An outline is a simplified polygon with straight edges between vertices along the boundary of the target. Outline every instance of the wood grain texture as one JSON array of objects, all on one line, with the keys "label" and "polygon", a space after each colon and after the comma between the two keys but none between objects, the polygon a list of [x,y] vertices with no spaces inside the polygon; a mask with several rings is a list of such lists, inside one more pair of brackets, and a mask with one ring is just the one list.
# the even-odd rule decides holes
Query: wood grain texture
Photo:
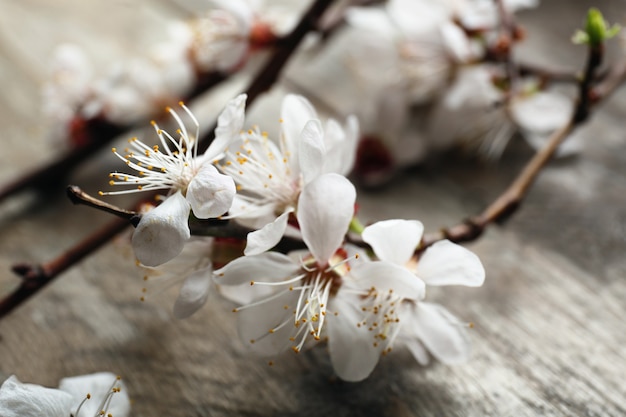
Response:
[{"label": "wood grain texture", "polygon": [[[124,235],[68,272],[0,323],[0,378],[16,373],[21,380],[54,386],[62,377],[107,369],[123,376],[133,400],[133,416],[536,416],[626,416],[626,168],[626,135],[623,128],[626,94],[623,89],[601,108],[587,127],[580,156],[553,163],[541,176],[524,205],[504,227],[495,227],[470,247],[482,258],[488,274],[486,284],[480,289],[448,288],[429,292],[427,299],[442,303],[463,320],[474,322],[472,359],[466,364],[452,368],[435,363],[423,369],[402,349],[384,358],[368,380],[353,385],[335,379],[324,347],[274,358],[274,365],[250,355],[238,339],[230,304],[213,295],[205,308],[188,320],[176,321],[170,315],[177,290],[148,295],[146,302],[140,302],[142,282]],[[134,53],[142,48],[124,40],[134,38],[141,46],[159,37],[158,24],[167,16],[186,15],[177,4],[158,0],[98,2],[24,0],[20,2],[0,0],[0,84],[3,90],[0,113],[3,150],[0,154],[0,181],[9,180],[21,170],[38,165],[57,151],[44,138],[39,112],[39,85],[45,76],[45,62],[53,45],[70,39],[100,48],[93,55],[104,62]],[[446,158],[400,176],[386,190],[360,192],[361,216],[366,221],[399,217],[421,219],[429,230],[454,223],[478,211],[504,188],[531,152],[524,143],[514,142],[502,161],[484,165],[456,158]],[[109,220],[105,215],[68,203],[58,188],[42,196],[24,195],[0,206],[0,294],[9,291],[17,282],[8,270],[13,262],[48,260]],[[573,68],[583,62],[583,51],[566,42],[591,2],[547,1],[540,9],[521,15],[529,30],[528,45],[519,54],[545,63],[556,59]],[[106,180],[106,172],[116,163],[108,153],[74,174],[73,181],[97,190]],[[623,1],[602,1],[613,21],[626,15]]]}]

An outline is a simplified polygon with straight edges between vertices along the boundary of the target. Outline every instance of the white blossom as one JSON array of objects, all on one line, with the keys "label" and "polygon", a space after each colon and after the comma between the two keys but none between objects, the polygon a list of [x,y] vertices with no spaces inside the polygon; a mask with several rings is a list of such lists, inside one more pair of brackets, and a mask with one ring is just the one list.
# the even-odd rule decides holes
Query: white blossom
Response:
[{"label": "white blossom", "polygon": [[341,321],[341,326],[329,327],[329,346],[333,365],[340,378],[351,381],[363,380],[372,372],[380,356],[389,353],[395,340],[405,344],[420,363],[426,363],[428,359],[424,346],[443,363],[456,363],[466,359],[470,351],[469,339],[465,333],[467,327],[441,306],[424,302],[425,285],[454,285],[481,286],[484,280],[484,270],[477,256],[466,249],[448,241],[441,241],[426,250],[415,266],[411,265],[414,252],[422,237],[423,227],[419,221],[388,220],[373,224],[364,230],[363,239],[371,245],[379,261],[365,262],[353,268],[344,280],[337,294],[337,299],[347,299],[335,320]]},{"label": "white blossom", "polygon": [[[290,347],[297,353],[311,340],[322,339],[327,318],[335,310],[333,294],[349,268],[348,262],[354,260],[341,246],[353,214],[356,195],[353,185],[346,178],[334,173],[327,173],[315,179],[300,193],[297,216],[308,251],[289,256],[274,252],[268,252],[238,258],[215,272],[217,284],[225,286],[238,286],[249,283],[247,290],[251,302],[236,309],[240,337],[257,353],[267,356],[275,355]],[[332,321],[328,319],[328,326],[332,326]]]},{"label": "white blossom", "polygon": [[173,285],[180,284],[179,294],[173,308],[173,314],[176,319],[183,319],[189,317],[199,310],[206,302],[214,286],[212,276],[213,267],[212,260],[212,255],[214,244],[214,238],[196,237],[188,241],[180,254],[166,263],[154,268],[144,268],[143,278],[145,282],[141,299],[144,302],[147,295],[157,294]]},{"label": "white blossom", "polygon": [[101,191],[101,195],[111,195],[153,190],[170,190],[170,196],[159,206],[143,215],[132,237],[133,248],[139,261],[147,266],[156,266],[168,261],[179,254],[190,235],[187,219],[191,210],[197,218],[203,219],[216,217],[224,213],[230,208],[235,192],[235,185],[231,178],[218,172],[213,163],[222,156],[225,142],[218,137],[202,156],[197,155],[199,124],[188,109],[181,103],[183,108],[194,122],[196,130],[193,136],[188,133],[183,122],[173,110],[167,108],[179,126],[177,140],[153,122],[160,144],[151,147],[136,138],[130,139],[130,146],[122,156],[114,147],[113,152],[131,168],[137,171],[136,175],[115,172],[110,174],[110,185],[131,185],[135,188],[105,193]]},{"label": "white blossom", "polygon": [[276,143],[257,127],[246,131],[242,131],[244,117],[243,96],[237,97],[236,113],[224,113],[218,121],[218,128],[230,141],[224,162],[219,165],[220,170],[235,179],[238,191],[228,215],[249,228],[260,229],[248,235],[247,255],[262,253],[275,245],[286,231],[290,214],[299,209],[298,198],[311,182],[327,173],[347,174],[353,166],[358,135],[358,125],[355,117],[348,117],[344,129],[335,120],[329,119],[323,128],[314,108],[304,97],[287,94],[282,103],[281,131],[280,142]]},{"label": "white blossom", "polygon": [[196,66],[203,71],[230,71],[243,60],[248,50],[250,34],[252,27],[254,14],[250,6],[243,0],[216,1],[214,7],[209,10],[204,17],[195,19],[189,23],[192,32],[191,51],[192,58]]},{"label": "white blossom", "polygon": [[421,103],[432,99],[444,88],[457,65],[467,62],[477,55],[473,45],[458,25],[452,21],[451,11],[444,3],[421,0],[394,0],[387,3],[385,9],[367,8],[352,8],[347,15],[348,20],[352,25],[363,30],[362,41],[350,55],[359,62],[352,64],[359,73],[371,80],[374,85],[380,83],[381,78],[387,81],[383,84],[400,84],[407,103]]},{"label": "white blossom", "polygon": [[126,390],[119,377],[107,372],[98,373],[61,379],[58,389],[44,387],[39,385],[22,383],[14,376],[9,377],[0,387],[0,417],[66,417],[70,416],[79,417],[95,417],[103,415],[113,415],[117,417],[125,417],[129,415],[130,409],[130,403]]}]

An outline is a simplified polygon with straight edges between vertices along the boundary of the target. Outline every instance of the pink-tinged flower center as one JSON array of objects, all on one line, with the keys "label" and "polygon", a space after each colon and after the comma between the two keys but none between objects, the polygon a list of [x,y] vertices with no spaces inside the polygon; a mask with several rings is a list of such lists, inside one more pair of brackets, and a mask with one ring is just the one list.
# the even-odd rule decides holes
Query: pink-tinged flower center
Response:
[{"label": "pink-tinged flower center", "polygon": [[[284,320],[270,329],[266,335],[272,335],[287,326],[294,326],[289,335],[289,340],[292,344],[291,349],[297,353],[301,350],[310,336],[317,341],[321,339],[329,298],[335,294],[341,284],[343,278],[350,270],[349,261],[358,258],[358,254],[349,258],[345,250],[339,249],[325,266],[320,266],[311,255],[300,261],[301,267],[295,277],[279,282],[271,282],[251,281],[251,285],[286,286],[286,289],[260,301],[235,309],[237,312],[278,298],[288,292],[295,292],[298,296],[292,298],[293,303],[282,306],[285,311]],[[251,344],[257,341],[251,339]]]},{"label": "pink-tinged flower center", "polygon": [[166,108],[180,126],[176,133],[180,136],[177,140],[161,128],[153,121],[153,125],[160,141],[160,145],[149,146],[136,138],[129,139],[129,147],[124,150],[124,155],[119,153],[115,147],[112,152],[138,174],[132,174],[115,172],[110,174],[110,185],[134,186],[135,188],[109,192],[100,192],[99,195],[114,195],[153,190],[181,190],[185,195],[187,187],[196,174],[199,167],[197,161],[197,139],[199,135],[199,124],[188,108],[181,101],[180,105],[193,121],[195,128],[195,132],[193,136],[188,133],[180,117],[170,107]]},{"label": "pink-tinged flower center", "polygon": [[266,132],[262,132],[256,127],[241,134],[241,141],[239,145],[226,151],[226,161],[218,168],[224,173],[230,176],[236,181],[239,198],[255,206],[273,205],[275,214],[280,215],[289,207],[295,207],[302,187],[302,181],[299,175],[294,174],[291,166],[289,152],[284,152],[268,137]]}]

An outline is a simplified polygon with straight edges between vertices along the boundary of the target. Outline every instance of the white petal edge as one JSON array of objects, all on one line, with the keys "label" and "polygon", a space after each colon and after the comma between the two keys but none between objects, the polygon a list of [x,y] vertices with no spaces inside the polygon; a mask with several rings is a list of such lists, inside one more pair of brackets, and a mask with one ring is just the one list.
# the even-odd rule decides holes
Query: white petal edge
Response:
[{"label": "white petal edge", "polygon": [[189,317],[201,308],[207,301],[212,285],[212,267],[210,266],[196,271],[189,275],[184,281],[180,289],[179,295],[174,305],[173,312],[175,318],[182,319]]},{"label": "white petal edge", "polygon": [[60,390],[48,388],[33,384],[23,384],[12,374],[0,387],[0,415],[3,417],[68,417],[72,406],[72,396],[69,394]]},{"label": "white petal edge", "polygon": [[425,291],[425,286],[424,282],[413,274],[407,269],[394,264],[382,261],[372,261],[357,265],[351,270],[350,275],[354,278],[353,285],[362,290],[368,291],[373,288],[380,293],[392,292],[396,295],[405,299],[416,300],[424,299]]},{"label": "white petal edge", "polygon": [[362,234],[363,240],[370,245],[379,259],[385,261],[393,263],[397,265],[404,266],[410,260],[422,238],[424,227],[421,222],[414,220],[409,220],[391,219],[377,222],[365,228]]},{"label": "white petal edge", "polygon": [[186,197],[190,204],[194,214],[197,218],[202,219],[213,218],[223,214],[229,210],[232,204],[236,191],[236,187],[233,179],[229,176],[219,173],[215,166],[207,162],[202,165],[188,186]]},{"label": "white petal edge", "polygon": [[241,257],[234,260],[222,268],[214,272],[215,281],[220,285],[238,285],[246,283],[250,284],[251,281],[261,281],[276,282],[294,277],[301,267],[286,255],[275,252],[268,252],[258,255],[254,255]]},{"label": "white petal edge", "polygon": [[419,302],[416,307],[410,325],[413,326],[413,330],[433,356],[443,363],[451,365],[465,362],[471,354],[471,341],[468,334],[468,327],[441,305],[429,303]]},{"label": "white petal edge", "polygon": [[324,143],[324,135],[321,124],[318,120],[313,119],[306,122],[300,136],[299,164],[305,185],[321,175],[326,151]]},{"label": "white petal edge", "polygon": [[220,156],[225,150],[231,142],[239,138],[240,133],[243,128],[245,116],[245,106],[247,95],[242,93],[228,103],[218,118],[218,124],[215,130],[215,139],[204,154],[209,161]]},{"label": "white petal edge", "polygon": [[472,287],[476,287],[480,286],[484,283],[485,275],[485,270],[478,256],[469,250],[459,245],[446,240],[443,240],[436,243],[426,250],[418,262],[415,273],[428,285],[438,286],[451,285],[460,285]]},{"label": "white petal edge", "polygon": [[297,215],[303,238],[307,246],[319,264],[323,266],[340,246],[345,236],[354,213],[354,206],[356,199],[356,191],[352,183],[343,176],[333,173],[328,173],[319,177],[304,187],[299,198]]},{"label": "white petal edge", "polygon": [[96,415],[101,411],[100,408],[104,399],[108,396],[113,386],[120,387],[120,392],[114,394],[112,398],[106,414],[110,414],[116,417],[127,417],[130,412],[130,402],[126,388],[122,382],[115,374],[108,372],[99,372],[95,373],[73,377],[63,378],[59,383],[59,389],[69,394],[73,397],[74,405],[72,411],[75,415],[78,406],[88,393],[91,394],[91,399],[85,402],[81,409],[81,413],[79,417],[83,415]]},{"label": "white petal edge", "polygon": [[[296,305],[299,293],[285,289],[278,296],[267,298],[265,302],[260,302],[253,307],[241,310],[235,313],[238,317],[238,332],[242,342],[257,354],[264,356],[276,355],[287,349],[293,343],[290,339],[298,331],[293,322],[292,308]],[[289,322],[273,332],[269,331],[278,327],[287,320]],[[283,309],[286,304],[290,309]]]},{"label": "white petal edge", "polygon": [[376,366],[380,357],[380,351],[372,346],[372,334],[368,331],[366,326],[356,326],[362,319],[362,313],[356,302],[355,297],[343,297],[339,293],[330,306],[336,314],[328,317],[326,326],[328,334],[328,345],[333,368],[339,378],[346,381],[355,382],[360,381],[368,377]]},{"label": "white petal edge", "polygon": [[299,154],[299,145],[300,135],[306,123],[312,119],[318,119],[315,109],[307,99],[301,96],[293,94],[289,94],[284,97],[281,107],[281,118],[282,122],[281,129],[282,132],[281,137],[282,150],[292,156],[289,160],[293,171],[293,175],[299,175],[300,171],[298,156]]},{"label": "white petal edge", "polygon": [[190,237],[190,231],[188,225],[188,220],[190,205],[180,192],[177,192],[151,211],[143,215],[131,239],[133,249],[136,257],[145,266],[158,266],[174,258],[181,253],[185,243]]},{"label": "white petal edge", "polygon": [[289,209],[272,222],[267,224],[260,229],[249,233],[247,236],[247,244],[243,254],[247,256],[253,255],[257,255],[267,251],[279,243],[284,234],[287,227],[289,216],[293,209]]}]

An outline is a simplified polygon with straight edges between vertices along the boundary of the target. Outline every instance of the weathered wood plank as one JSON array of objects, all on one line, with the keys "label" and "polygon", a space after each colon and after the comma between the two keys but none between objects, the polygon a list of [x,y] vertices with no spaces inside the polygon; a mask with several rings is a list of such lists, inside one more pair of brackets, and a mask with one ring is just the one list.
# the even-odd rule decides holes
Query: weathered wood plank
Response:
[{"label": "weathered wood plank", "polygon": [[[237,338],[231,306],[215,296],[196,316],[181,322],[170,318],[175,290],[140,301],[142,283],[124,236],[77,266],[0,323],[0,378],[15,372],[22,380],[52,385],[65,376],[107,369],[123,375],[133,401],[134,415],[209,416],[323,415],[342,416],[398,415],[403,416],[617,416],[626,414],[626,326],[625,322],[626,274],[626,177],[622,116],[626,110],[626,96],[623,90],[600,111],[591,125],[581,156],[554,164],[542,175],[525,204],[503,229],[495,227],[470,248],[479,254],[489,274],[483,289],[448,288],[429,292],[428,299],[442,303],[462,319],[474,322],[474,356],[468,364],[450,368],[437,363],[422,369],[401,348],[383,359],[370,379],[354,385],[335,380],[324,347],[274,359],[274,365],[248,354]],[[11,179],[17,170],[36,165],[56,151],[44,141],[38,123],[38,84],[46,73],[41,69],[50,48],[59,41],[79,37],[83,42],[101,45],[98,57],[135,53],[116,39],[140,37],[146,45],[153,35],[145,35],[168,13],[184,13],[178,6],[165,2],[82,2],[66,0],[53,5],[36,0],[1,3],[0,24],[3,36],[0,50],[25,51],[20,63],[0,53],[0,84],[8,95],[0,101],[3,151],[0,155],[0,181]],[[452,159],[405,174],[383,191],[360,193],[361,215],[367,221],[393,217],[420,218],[430,230],[454,223],[478,210],[501,190],[531,152],[522,144],[516,144],[503,161],[486,166]],[[0,208],[0,289],[1,294],[16,283],[8,269],[15,261],[48,259],[109,219],[84,207],[73,207],[61,197],[34,200],[26,195]],[[530,52],[572,64],[582,61],[576,47],[551,48],[550,39],[569,37],[589,2],[550,2],[524,16],[531,25]],[[96,180],[98,169],[110,163],[105,160],[75,179],[97,189],[107,178]],[[623,3],[608,0],[609,11],[624,14]]]}]

